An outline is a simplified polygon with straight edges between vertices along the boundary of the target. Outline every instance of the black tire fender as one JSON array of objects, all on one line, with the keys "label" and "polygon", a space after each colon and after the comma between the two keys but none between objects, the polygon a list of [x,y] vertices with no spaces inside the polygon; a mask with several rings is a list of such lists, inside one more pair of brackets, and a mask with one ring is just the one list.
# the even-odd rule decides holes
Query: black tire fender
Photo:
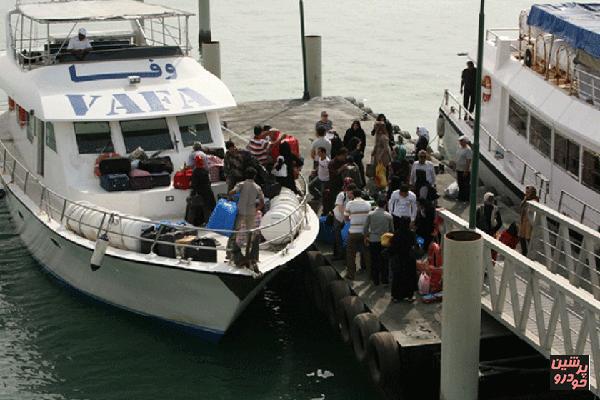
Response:
[{"label": "black tire fender", "polygon": [[366,361],[369,339],[371,335],[380,331],[381,329],[381,325],[378,319],[374,314],[368,312],[356,315],[351,326],[351,333],[352,343],[355,355],[358,361],[362,362]]},{"label": "black tire fender", "polygon": [[334,328],[338,329],[337,317],[340,300],[346,297],[352,295],[351,290],[347,282],[343,280],[335,280],[330,282],[327,288],[327,294],[328,292],[327,301],[327,315],[330,323]]},{"label": "black tire fender", "polygon": [[387,399],[403,399],[401,363],[400,356],[400,347],[393,335],[389,332],[378,332],[371,335],[368,342],[367,351],[367,364],[371,377],[376,385],[384,394]]},{"label": "black tire fender", "polygon": [[355,316],[364,312],[365,312],[365,304],[356,296],[346,296],[340,302],[340,306],[338,309],[337,319],[342,340],[346,343],[350,343],[351,338],[350,333],[351,324]]}]

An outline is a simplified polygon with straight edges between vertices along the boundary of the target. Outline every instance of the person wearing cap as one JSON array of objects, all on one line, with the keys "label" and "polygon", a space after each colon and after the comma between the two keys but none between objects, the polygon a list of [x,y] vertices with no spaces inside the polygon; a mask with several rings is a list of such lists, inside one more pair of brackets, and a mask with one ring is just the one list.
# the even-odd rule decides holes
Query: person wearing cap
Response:
[{"label": "person wearing cap", "polygon": [[469,146],[469,139],[464,135],[459,137],[459,147],[456,152],[456,163],[457,183],[459,188],[458,201],[468,202],[470,197],[470,172],[472,156],[472,152]]},{"label": "person wearing cap", "polygon": [[79,59],[83,59],[92,48],[92,46],[87,36],[87,32],[85,28],[80,28],[77,36],[72,38],[69,41],[67,49]]},{"label": "person wearing cap", "polygon": [[322,111],[320,120],[316,122],[315,126],[315,130],[318,132],[319,128],[324,128],[326,133],[327,132],[333,129],[333,125],[331,120],[329,120],[327,111]]},{"label": "person wearing cap", "polygon": [[477,208],[476,217],[476,227],[489,235],[495,237],[496,234],[502,226],[502,219],[498,208],[495,204],[495,198],[493,193],[489,192],[484,194],[483,200],[483,204]]},{"label": "person wearing cap", "polygon": [[424,149],[418,152],[418,160],[414,162],[412,168],[409,180],[409,182],[418,198],[428,199],[429,195],[429,190],[435,188],[436,180],[435,170],[432,162],[427,161],[427,153]]}]

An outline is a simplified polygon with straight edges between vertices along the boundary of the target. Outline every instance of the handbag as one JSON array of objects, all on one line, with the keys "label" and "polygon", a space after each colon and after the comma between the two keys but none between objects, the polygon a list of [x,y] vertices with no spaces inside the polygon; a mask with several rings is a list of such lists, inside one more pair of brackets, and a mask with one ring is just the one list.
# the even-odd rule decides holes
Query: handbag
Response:
[{"label": "handbag", "polygon": [[384,233],[380,238],[381,246],[384,247],[390,247],[391,245],[391,241],[393,237],[393,235],[395,234],[387,232],[389,233]]},{"label": "handbag", "polygon": [[371,160],[366,166],[365,175],[370,178],[374,178],[375,176],[376,170],[376,166],[374,163],[374,161],[372,157]]}]

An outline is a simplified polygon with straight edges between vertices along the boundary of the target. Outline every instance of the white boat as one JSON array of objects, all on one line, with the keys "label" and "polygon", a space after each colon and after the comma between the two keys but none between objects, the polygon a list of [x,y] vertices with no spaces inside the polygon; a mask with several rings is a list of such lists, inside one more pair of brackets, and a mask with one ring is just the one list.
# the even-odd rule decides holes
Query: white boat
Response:
[{"label": "white boat", "polygon": [[[483,78],[482,103],[480,148],[481,152],[481,178],[486,186],[501,188],[516,202],[521,200],[526,184],[537,188],[541,200],[553,208],[596,229],[600,227],[600,30],[596,21],[600,6],[588,4],[566,3],[554,5],[536,5],[520,14],[518,28],[488,30],[484,46]],[[466,114],[472,117],[464,108],[462,101],[446,89],[440,110],[440,119],[445,133],[444,146],[448,158],[452,159],[457,146],[456,135],[473,136],[473,122],[463,120]],[[470,58],[475,62],[475,51]]]},{"label": "white boat", "polygon": [[[185,257],[185,246],[142,238],[142,230],[154,225],[163,229],[173,225],[170,221],[183,219],[189,190],[174,189],[173,185],[140,190],[108,192],[101,188],[93,169],[99,154],[110,150],[126,156],[139,146],[150,152],[161,151],[161,156],[169,156],[177,169],[187,161],[193,142],[200,141],[206,148],[225,150],[219,111],[236,105],[228,87],[189,56],[188,21],[194,14],[170,8],[131,0],[18,1],[5,19],[7,51],[0,56],[0,87],[9,97],[8,109],[0,114],[0,156],[1,180],[14,226],[34,258],[52,275],[74,289],[97,300],[146,316],[157,318],[194,330],[212,339],[220,338],[253,298],[276,272],[312,244],[318,232],[318,218],[307,204],[306,198],[289,197],[284,210],[270,216],[260,229],[266,240],[260,244],[259,275],[226,261],[226,232],[190,226],[175,226],[187,235],[216,238],[217,262],[195,261]],[[67,43],[84,26],[93,49],[81,60],[67,50]],[[169,246],[180,256],[173,258],[153,254],[160,245]],[[226,192],[226,182],[212,183],[214,195]]]}]

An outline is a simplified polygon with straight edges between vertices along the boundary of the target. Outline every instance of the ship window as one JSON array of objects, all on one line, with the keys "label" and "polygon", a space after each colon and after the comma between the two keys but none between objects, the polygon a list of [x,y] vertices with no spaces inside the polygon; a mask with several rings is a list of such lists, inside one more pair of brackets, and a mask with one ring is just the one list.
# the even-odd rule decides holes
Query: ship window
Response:
[{"label": "ship window", "polygon": [[576,176],[579,176],[579,172],[580,150],[579,145],[572,141],[557,133],[555,133],[554,154],[554,162],[558,165]]},{"label": "ship window", "polygon": [[585,185],[596,191],[600,193],[600,154],[594,152],[588,149],[584,149],[583,154],[583,158],[582,181]]},{"label": "ship window", "polygon": [[213,143],[213,142],[206,114],[194,114],[196,115],[178,116],[177,120],[181,134],[182,141],[185,147],[192,146],[194,142],[199,142],[203,144]]},{"label": "ship window", "polygon": [[80,154],[98,154],[106,152],[113,152],[114,148],[111,137],[111,130],[108,122],[76,122],[74,126],[77,144]]},{"label": "ship window", "polygon": [[510,126],[520,135],[526,137],[527,133],[527,121],[528,115],[527,110],[511,97],[509,100],[509,112],[508,121]]},{"label": "ship window", "polygon": [[173,149],[173,143],[171,139],[169,130],[166,119],[160,119],[121,121],[121,127],[125,144],[126,152],[129,153],[133,152],[136,148],[140,147],[147,151],[152,151]]},{"label": "ship window", "polygon": [[56,152],[57,151],[56,146],[54,127],[53,123],[49,122],[45,122],[46,130],[45,136],[46,140],[46,146]]},{"label": "ship window", "polygon": [[26,131],[28,140],[29,140],[32,144],[35,136],[35,127],[36,123],[35,120],[31,114],[29,114],[27,120],[26,125]]},{"label": "ship window", "polygon": [[532,115],[530,121],[530,131],[529,140],[531,144],[543,154],[549,158],[551,154],[551,128],[543,122],[537,118]]}]

